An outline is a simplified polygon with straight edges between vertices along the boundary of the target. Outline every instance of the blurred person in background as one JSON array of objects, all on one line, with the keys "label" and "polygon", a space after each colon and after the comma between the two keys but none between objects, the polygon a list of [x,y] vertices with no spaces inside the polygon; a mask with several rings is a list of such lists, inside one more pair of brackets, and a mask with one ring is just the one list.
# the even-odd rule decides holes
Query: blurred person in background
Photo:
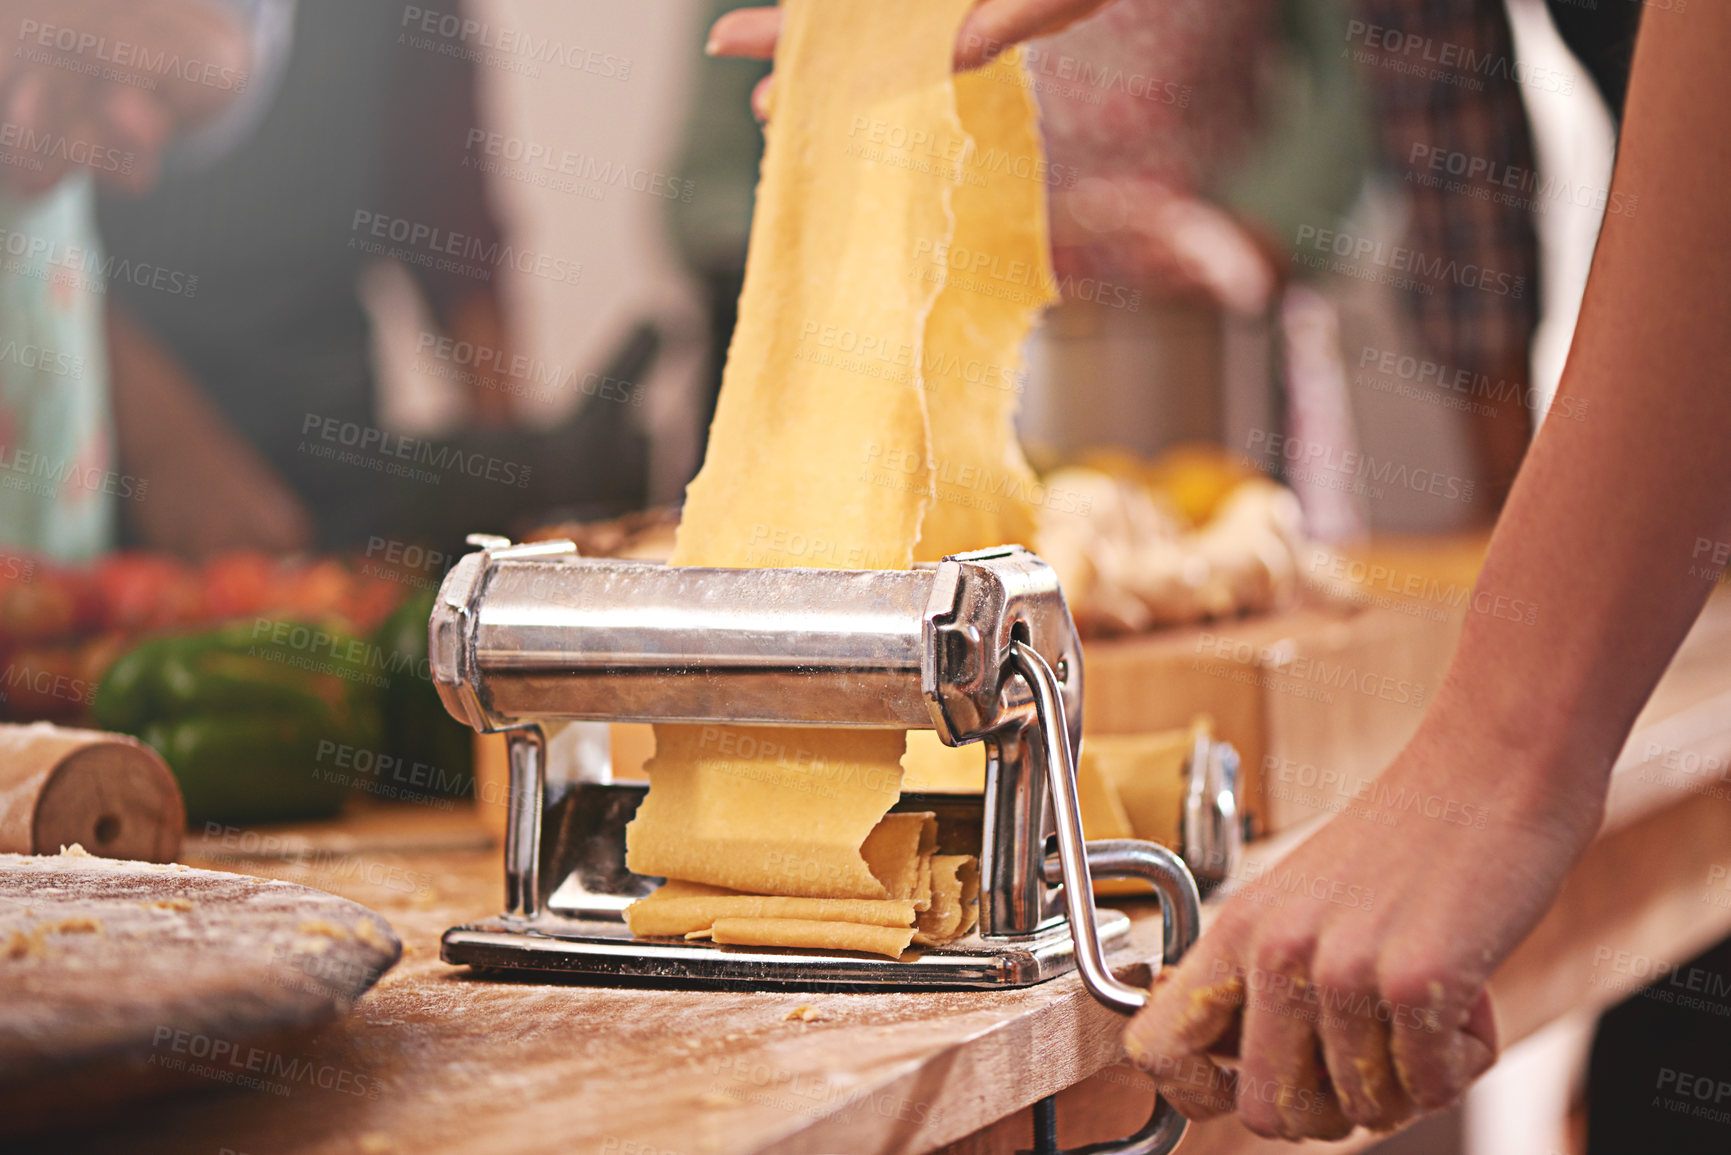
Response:
[{"label": "blurred person in background", "polygon": [[[1358,1124],[1384,1130],[1455,1101],[1495,1060],[1499,1039],[1487,987],[1493,973],[1540,920],[1605,817],[1609,774],[1633,722],[1721,574],[1690,564],[1699,543],[1731,533],[1731,399],[1721,378],[1731,351],[1724,314],[1731,283],[1731,230],[1722,206],[1731,165],[1718,142],[1731,95],[1722,57],[1731,40],[1731,7],[1689,4],[1646,13],[1637,5],[1550,3],[1557,26],[1624,128],[1610,198],[1640,211],[1607,213],[1558,400],[1591,407],[1591,421],[1547,423],[1528,452],[1529,405],[1506,406],[1477,432],[1482,460],[1515,477],[1476,588],[1544,607],[1534,624],[1470,615],[1447,676],[1412,740],[1379,778],[1388,796],[1435,795],[1483,809],[1485,830],[1434,822],[1397,830],[1392,807],[1330,820],[1282,862],[1296,876],[1376,883],[1374,907],[1306,900],[1269,909],[1253,893],[1229,898],[1197,945],[1160,980],[1125,1039],[1167,1098],[1192,1119],[1234,1113],[1254,1133],[1288,1139],[1343,1137]],[[1500,0],[1364,0],[1345,31],[1350,55],[1373,73],[1385,152],[1409,167],[1433,151],[1532,172],[1519,86],[1525,81]],[[1684,1069],[1706,1086],[1731,1082],[1725,1026],[1731,947],[1724,943],[1676,969],[1714,996],[1684,1005],[1667,991],[1637,995],[1606,1015],[1594,1050],[1588,1094],[1588,1151],[1722,1152],[1724,1123],[1676,1111],[1652,1090],[1654,1075]],[[1531,205],[1491,195],[1492,181],[1412,196],[1412,250],[1445,257],[1413,300],[1420,328],[1474,374],[1507,373],[1523,387],[1534,312],[1531,293],[1485,291],[1480,277],[1458,277],[1462,264],[1533,284]],[[981,0],[962,22],[955,65],[972,68],[1009,45],[1056,34],[1096,13],[1106,0]],[[780,14],[764,9],[731,14],[712,29],[713,52],[764,58],[773,51]]]},{"label": "blurred person in background", "polygon": [[[379,535],[451,544],[469,530],[512,526],[528,509],[567,506],[589,515],[619,512],[642,502],[646,453],[629,405],[584,404],[565,425],[539,434],[514,427],[508,373],[515,340],[499,285],[512,251],[489,206],[484,178],[468,146],[478,119],[474,69],[465,57],[412,46],[424,23],[462,14],[452,0],[405,7],[336,0],[224,0],[250,27],[257,79],[225,115],[169,154],[160,184],[145,198],[101,202],[103,239],[117,255],[174,273],[170,283],[118,285],[108,311],[121,456],[127,471],[150,480],[150,500],[134,505],[133,541],[193,556],[235,546],[283,550],[353,546]],[[360,275],[381,249],[396,252],[430,308],[437,333],[480,353],[463,374],[471,414],[462,431],[434,445],[381,429],[367,315],[359,293]],[[654,331],[638,330],[604,373],[639,382],[658,345]],[[387,474],[399,457],[417,472]],[[357,446],[364,462],[341,458]]]},{"label": "blurred person in background", "polygon": [[174,133],[207,122],[244,90],[250,65],[242,27],[216,0],[0,0],[0,175],[0,543],[57,558],[85,560],[113,546],[116,500],[137,497],[138,479],[116,474],[102,310],[107,292],[135,272],[105,256],[95,228],[93,180],[130,194],[145,190],[157,176],[162,151]]},{"label": "blurred person in background", "polygon": [[[1286,295],[1289,287],[1317,281],[1315,237],[1334,234],[1367,240],[1354,208],[1374,170],[1398,185],[1407,217],[1401,244],[1414,264],[1401,287],[1384,289],[1413,326],[1425,359],[1471,375],[1486,394],[1516,400],[1462,411],[1476,493],[1468,512],[1487,523],[1501,506],[1533,431],[1529,360],[1539,315],[1538,248],[1532,208],[1519,197],[1493,195],[1506,175],[1534,172],[1533,148],[1503,0],[1222,0],[1123,0],[1037,44],[1032,60],[1054,169],[1078,176],[1053,188],[1053,256],[1060,275],[1135,285],[1155,300],[1203,300],[1242,318],[1271,317],[1283,345],[1287,435],[1345,452],[1357,449],[1349,418],[1320,430],[1307,422],[1304,363],[1342,362],[1341,348],[1311,349],[1318,328],[1307,320],[1331,305],[1315,294]],[[1579,9],[1563,8],[1581,36],[1600,43],[1595,56],[1616,101],[1615,43],[1630,44],[1628,12],[1607,10],[1596,31],[1584,28]],[[1142,89],[1061,82],[1059,65],[1068,60],[1147,79]],[[1470,192],[1428,179],[1431,159],[1473,158],[1480,176]],[[1312,534],[1326,541],[1354,535],[1317,508],[1328,500],[1289,478],[1304,500]],[[1453,59],[1503,63],[1468,75],[1423,60],[1441,45]],[[1379,47],[1398,35],[1416,57]]]}]

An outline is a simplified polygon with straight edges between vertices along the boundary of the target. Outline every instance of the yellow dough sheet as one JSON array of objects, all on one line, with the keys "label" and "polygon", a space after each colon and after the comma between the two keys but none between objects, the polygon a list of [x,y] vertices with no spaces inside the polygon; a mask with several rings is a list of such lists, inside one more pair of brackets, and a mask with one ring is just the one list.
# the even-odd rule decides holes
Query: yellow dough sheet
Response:
[{"label": "yellow dough sheet", "polygon": [[[739,314],[703,468],[688,490],[672,564],[906,569],[916,560],[1032,538],[1033,478],[1012,433],[1023,340],[1052,289],[1036,107],[1014,51],[977,73],[951,77],[955,31],[972,0],[785,0],[772,106]],[[923,942],[966,933],[977,915],[977,868],[934,853],[935,831],[929,816],[886,815],[901,792],[904,735],[874,731],[656,726],[649,793],[627,833],[631,870],[777,898],[913,903]],[[859,917],[774,917],[807,909],[756,907],[753,915],[716,908],[714,940],[899,953],[914,933],[913,918],[893,930]],[[842,925],[864,946],[839,946]]]},{"label": "yellow dough sheet", "polygon": [[[893,896],[868,866],[859,849],[900,793],[902,733],[894,731],[825,731],[806,728],[656,726],[657,753],[647,766],[652,787],[627,830],[628,867],[636,873],[700,881],[751,893],[883,900]],[[783,750],[781,755],[746,757],[732,750]]]},{"label": "yellow dough sheet", "polygon": [[[936,136],[960,136],[950,81],[951,45],[968,0],[787,0],[776,58],[775,112],[768,127],[739,314],[703,467],[688,489],[672,561],[683,565],[908,569],[931,488],[929,470],[891,487],[860,483],[866,461],[885,444],[925,446],[927,425],[916,360],[937,286],[906,274],[917,241],[950,234],[949,179],[896,164],[863,163],[846,149],[848,127],[863,114]],[[690,728],[659,726],[650,775],[654,785],[628,832],[628,864],[634,871],[717,883],[744,890],[821,897],[888,898],[858,850],[900,793],[901,733],[805,730],[786,733],[784,743],[836,774],[818,774],[807,791],[787,788],[779,765],[703,749]],[[830,336],[859,354],[862,346],[908,363],[903,372],[874,375],[878,361],[823,355]]]},{"label": "yellow dough sheet", "polygon": [[938,560],[950,554],[1010,543],[1032,543],[1034,535],[1033,503],[1042,495],[1013,430],[1020,395],[1023,346],[1037,312],[1056,299],[1048,233],[1043,150],[1031,87],[1026,84],[1019,53],[1009,53],[977,71],[956,75],[954,83],[958,114],[972,145],[953,196],[955,227],[949,241],[917,245],[915,276],[935,278],[943,285],[926,325],[923,359],[935,498],[921,525],[918,560]]},{"label": "yellow dough sheet", "polygon": [[903,790],[910,792],[935,793],[980,793],[984,788],[987,749],[982,741],[958,747],[945,746],[934,731],[910,731],[907,736],[907,749],[903,758]]},{"label": "yellow dough sheet", "polygon": [[766,918],[726,918],[716,920],[710,937],[718,944],[768,946],[813,949],[849,950],[898,957],[910,946],[915,931],[910,927],[900,929],[859,923]]},{"label": "yellow dough sheet", "polygon": [[626,921],[633,934],[641,936],[681,936],[710,929],[720,919],[764,919],[842,922],[898,928],[912,927],[918,914],[911,900],[863,900],[798,898],[721,893],[707,896],[664,896],[661,892],[633,904],[626,910]]},{"label": "yellow dough sheet", "polygon": [[[1184,808],[1188,787],[1186,763],[1198,737],[1212,733],[1212,719],[1202,714],[1187,728],[1146,734],[1090,736],[1084,740],[1077,767],[1078,797],[1085,835],[1089,839],[1139,838],[1174,848],[1181,847]],[[1146,893],[1151,886],[1135,880],[1104,880],[1095,883],[1096,892],[1106,894]]]}]

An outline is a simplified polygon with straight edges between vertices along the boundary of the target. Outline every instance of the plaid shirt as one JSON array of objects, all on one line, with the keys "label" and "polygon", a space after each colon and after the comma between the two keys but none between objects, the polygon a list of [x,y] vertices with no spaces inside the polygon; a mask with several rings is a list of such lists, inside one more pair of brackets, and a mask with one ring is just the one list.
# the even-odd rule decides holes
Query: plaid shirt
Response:
[{"label": "plaid shirt", "polygon": [[1410,277],[1430,289],[1407,293],[1420,333],[1434,354],[1456,368],[1525,380],[1529,345],[1538,319],[1538,245],[1533,220],[1534,158],[1520,85],[1563,92],[1573,80],[1515,62],[1510,28],[1502,0],[1357,0],[1355,17],[1347,27],[1347,51],[1360,68],[1374,102],[1376,129],[1386,160],[1411,194],[1408,244],[1415,254]]}]

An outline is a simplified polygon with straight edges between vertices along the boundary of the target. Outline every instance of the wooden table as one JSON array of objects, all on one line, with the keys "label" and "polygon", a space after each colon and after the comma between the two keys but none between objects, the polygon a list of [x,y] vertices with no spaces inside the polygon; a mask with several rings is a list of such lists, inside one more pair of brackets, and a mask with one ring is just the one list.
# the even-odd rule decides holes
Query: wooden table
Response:
[{"label": "wooden table", "polygon": [[[1069,1087],[1059,1106],[1066,1143],[1129,1133],[1146,1115],[1150,1095],[1141,1075],[1120,1061],[1117,1018],[1084,995],[1073,976],[1030,990],[991,994],[827,995],[633,991],[545,983],[479,981],[438,961],[438,937],[449,925],[497,910],[503,890],[499,859],[467,814],[410,810],[368,813],[313,833],[288,862],[188,855],[191,863],[303,881],[363,902],[388,917],[406,943],[405,959],[345,1019],[302,1044],[297,1054],[351,1077],[274,1094],[219,1092],[136,1108],[112,1129],[52,1143],[55,1151],[266,1153],[525,1152],[710,1155],[753,1152],[985,1152],[1030,1145],[1026,1106]],[[1709,867],[1731,861],[1731,599],[1717,598],[1649,707],[1618,766],[1611,818],[1542,925],[1497,974],[1494,985],[1506,1045],[1570,1011],[1610,1005],[1634,989],[1615,967],[1616,951],[1674,963],[1731,932],[1731,892]],[[1229,1118],[1194,1128],[1183,1149],[1190,1154],[1287,1150],[1254,1137]],[[1142,908],[1125,962],[1157,951],[1158,919]],[[1360,1150],[1372,1142],[1362,1134],[1320,1150]]]}]

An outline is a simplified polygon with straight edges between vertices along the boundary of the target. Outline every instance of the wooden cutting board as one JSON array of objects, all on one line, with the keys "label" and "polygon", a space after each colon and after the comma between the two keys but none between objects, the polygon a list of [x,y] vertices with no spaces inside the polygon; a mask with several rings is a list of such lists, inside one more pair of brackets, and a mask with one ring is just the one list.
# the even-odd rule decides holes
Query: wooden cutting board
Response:
[{"label": "wooden cutting board", "polygon": [[0,855],[0,1136],[91,1122],[92,1116],[142,1096],[179,1088],[244,1088],[281,1095],[281,1087],[324,1078],[291,1044],[345,1012],[401,955],[401,944],[385,919],[356,903],[293,883],[165,864],[95,858],[75,850],[56,856]]}]

